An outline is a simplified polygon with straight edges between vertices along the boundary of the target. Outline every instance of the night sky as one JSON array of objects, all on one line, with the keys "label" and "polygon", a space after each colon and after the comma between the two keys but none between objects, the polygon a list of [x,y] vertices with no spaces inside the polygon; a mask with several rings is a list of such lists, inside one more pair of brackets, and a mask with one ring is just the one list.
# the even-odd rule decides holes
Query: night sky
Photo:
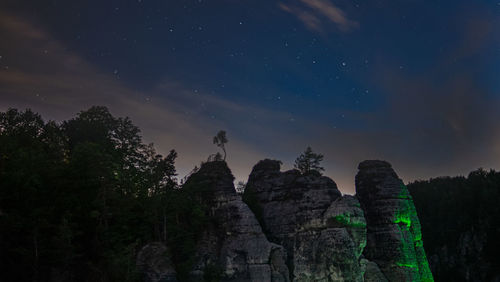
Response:
[{"label": "night sky", "polygon": [[212,138],[220,128],[228,132],[228,162],[238,180],[246,180],[253,165],[261,158],[282,159],[285,169],[293,167],[293,160],[309,145],[316,151],[324,154],[325,174],[333,178],[344,193],[353,193],[357,164],[364,159],[384,159],[391,162],[404,181],[447,175],[465,174],[478,167],[500,169],[500,2],[491,0],[420,1],[416,0],[390,1],[299,0],[295,1],[175,0],[70,1],[66,0],[1,0],[0,5],[0,112],[12,107],[21,109],[30,108],[49,119],[64,120],[93,105],[106,105],[115,116],[129,116],[141,129],[145,141],[153,142],[161,154],[175,148],[179,154],[177,166],[181,177],[218,149],[212,143]]}]

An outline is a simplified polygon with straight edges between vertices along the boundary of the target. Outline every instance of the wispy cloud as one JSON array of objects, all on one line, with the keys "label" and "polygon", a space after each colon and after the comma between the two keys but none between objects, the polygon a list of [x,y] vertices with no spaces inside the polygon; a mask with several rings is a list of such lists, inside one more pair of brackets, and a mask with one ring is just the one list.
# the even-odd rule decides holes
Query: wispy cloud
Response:
[{"label": "wispy cloud", "polygon": [[[49,118],[59,120],[71,118],[80,110],[93,105],[107,105],[114,115],[129,116],[141,128],[147,142],[154,142],[163,153],[173,148],[179,152],[178,166],[181,176],[218,148],[211,144],[211,138],[218,129],[227,129],[230,138],[228,162],[236,177],[245,180],[255,162],[266,157],[282,159],[289,169],[294,159],[308,144],[325,155],[326,174],[332,177],[344,192],[354,193],[353,181],[357,163],[365,159],[376,158],[389,160],[405,180],[441,175],[465,173],[480,166],[497,168],[500,155],[500,127],[496,121],[500,119],[498,93],[493,93],[475,74],[484,67],[481,63],[459,65],[460,61],[470,61],[499,34],[488,19],[472,19],[464,28],[464,41],[422,73],[405,73],[385,61],[380,65],[374,64],[373,82],[384,95],[379,98],[386,103],[374,111],[346,113],[346,120],[354,117],[361,126],[357,128],[334,128],[317,120],[316,116],[296,117],[291,127],[289,113],[237,102],[208,94],[203,88],[165,77],[150,87],[146,93],[128,85],[116,74],[105,71],[90,63],[77,53],[68,50],[64,43],[28,20],[11,14],[0,12],[0,105],[0,112],[10,107],[24,108],[29,107]],[[312,31],[325,32],[327,23],[348,31],[356,26],[341,10],[328,9],[330,2],[315,0],[302,0],[294,5],[280,4],[282,9],[295,15],[302,10],[301,19]]]},{"label": "wispy cloud", "polygon": [[281,2],[277,4],[281,9],[297,17],[306,27],[312,31],[320,33],[325,33],[333,25],[338,30],[342,32],[348,32],[358,27],[360,25],[355,21],[349,19],[344,11],[328,0],[300,0],[300,2],[294,4],[290,4]]}]

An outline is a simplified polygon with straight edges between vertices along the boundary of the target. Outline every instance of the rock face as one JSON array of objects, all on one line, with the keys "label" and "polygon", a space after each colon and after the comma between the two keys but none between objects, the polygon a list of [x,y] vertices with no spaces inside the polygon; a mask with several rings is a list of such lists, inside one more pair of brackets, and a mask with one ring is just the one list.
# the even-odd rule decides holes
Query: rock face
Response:
[{"label": "rock face", "polygon": [[142,248],[138,254],[136,263],[139,269],[143,275],[143,281],[148,282],[177,282],[176,276],[176,272],[170,258],[167,247],[162,243],[157,242],[148,244]]},{"label": "rock face", "polygon": [[363,253],[365,258],[377,264],[386,278],[390,281],[433,281],[423,247],[420,223],[411,196],[406,187],[394,171],[389,163],[382,161],[364,161],[358,166],[359,171],[356,177],[356,195],[363,209],[367,224],[367,242]]},{"label": "rock face", "polygon": [[366,225],[362,210],[356,198],[349,196],[342,197],[335,183],[329,178],[315,174],[303,175],[296,169],[280,173],[280,161],[264,160],[254,166],[245,190],[244,199],[256,215],[270,241],[284,246],[288,254],[287,262],[293,281],[363,281],[363,270],[360,261],[360,257],[365,245],[366,231]]},{"label": "rock face", "polygon": [[184,188],[194,190],[200,201],[206,205],[211,221],[197,245],[197,251],[191,277],[192,281],[205,281],[208,276],[219,281],[289,281],[289,271],[285,263],[286,254],[283,247],[269,242],[265,236],[257,220],[254,215],[235,190],[233,182],[234,178],[225,162],[220,161],[206,163],[186,181]]},{"label": "rock face", "polygon": [[[197,243],[193,266],[189,274],[189,281],[251,281],[260,282],[277,281],[281,282],[298,281],[357,281],[374,282],[397,281],[433,281],[422,244],[420,225],[411,196],[406,188],[388,163],[381,161],[366,161],[361,163],[356,178],[357,196],[341,195],[334,181],[316,173],[304,175],[296,170],[280,171],[281,162],[266,159],[255,165],[251,173],[242,199],[236,192],[233,184],[234,178],[224,161],[216,161],[203,164],[200,170],[190,176],[183,187],[203,209],[209,220]],[[138,264],[146,275],[146,281],[175,281],[175,273],[165,254],[167,249],[162,245],[149,244],[140,252]]]}]

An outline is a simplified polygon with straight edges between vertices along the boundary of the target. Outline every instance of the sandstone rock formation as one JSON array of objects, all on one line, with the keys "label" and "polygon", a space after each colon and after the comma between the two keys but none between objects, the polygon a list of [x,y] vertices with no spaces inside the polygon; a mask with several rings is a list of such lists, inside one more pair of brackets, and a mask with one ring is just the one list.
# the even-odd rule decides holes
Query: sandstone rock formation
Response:
[{"label": "sandstone rock formation", "polygon": [[378,265],[386,278],[390,281],[429,281],[433,280],[424,251],[420,225],[411,196],[406,187],[394,171],[389,163],[382,161],[365,161],[359,164],[359,171],[356,177],[356,194],[364,211],[367,224],[367,242],[364,252],[365,258],[374,262]]},{"label": "sandstone rock formation", "polygon": [[[315,173],[304,175],[296,170],[280,171],[281,162],[266,159],[255,165],[251,173],[242,199],[235,191],[233,183],[234,177],[224,161],[208,162],[188,178],[183,188],[194,196],[194,201],[202,204],[210,220],[197,243],[193,266],[189,276],[190,281],[329,281],[364,281],[368,282],[401,281],[433,281],[422,245],[420,226],[410,194],[389,164],[382,161],[366,161],[361,163],[356,178],[357,196],[341,195],[334,181],[327,177]],[[151,263],[141,263],[152,269]],[[156,274],[163,271],[148,271]]]},{"label": "sandstone rock formation", "polygon": [[280,246],[269,242],[265,236],[256,218],[246,204],[242,202],[241,197],[236,193],[233,182],[234,178],[225,162],[220,161],[206,163],[188,179],[184,186],[185,189],[192,189],[202,202],[206,205],[210,217],[212,221],[203,234],[201,239],[198,243],[194,266],[191,275],[192,281],[203,281],[208,271],[217,272],[219,281],[289,281],[288,270],[284,262],[286,257],[284,249]]},{"label": "sandstone rock formation", "polygon": [[291,278],[295,281],[363,281],[363,274],[360,262],[360,256],[365,244],[366,232],[366,226],[363,214],[357,199],[351,196],[342,197],[335,183],[329,178],[317,174],[303,175],[298,170],[292,170],[284,172],[280,172],[280,161],[264,160],[254,166],[245,190],[244,199],[254,212],[262,225],[267,236],[273,242],[284,246],[288,254],[287,263],[291,271]]}]

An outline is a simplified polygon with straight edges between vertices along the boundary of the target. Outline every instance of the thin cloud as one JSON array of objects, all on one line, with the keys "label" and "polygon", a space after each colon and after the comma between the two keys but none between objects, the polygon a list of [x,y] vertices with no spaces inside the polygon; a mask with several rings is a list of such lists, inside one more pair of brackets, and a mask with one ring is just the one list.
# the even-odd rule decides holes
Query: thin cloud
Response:
[{"label": "thin cloud", "polygon": [[332,24],[341,32],[348,32],[360,26],[357,22],[349,19],[344,11],[328,0],[300,0],[300,3],[293,5],[282,3],[283,2],[278,3],[278,7],[282,10],[287,12],[297,17],[306,27],[312,31],[320,33],[325,33]]},{"label": "thin cloud", "polygon": [[[245,181],[253,165],[259,160],[267,157],[281,159],[289,169],[294,158],[308,145],[325,156],[326,174],[336,181],[343,192],[354,193],[354,177],[358,162],[367,159],[387,159],[404,180],[465,173],[480,166],[497,168],[500,155],[500,126],[494,122],[500,119],[498,96],[473,74],[484,67],[481,62],[466,67],[455,62],[468,61],[498,36],[487,19],[473,19],[463,28],[464,40],[423,73],[407,74],[385,63],[380,66],[374,65],[373,80],[384,95],[380,99],[387,102],[374,112],[350,112],[345,118],[355,119],[362,126],[355,128],[336,128],[309,117],[295,117],[294,126],[289,125],[291,114],[236,102],[207,94],[201,87],[197,92],[182,82],[166,77],[160,80],[145,93],[130,87],[115,74],[103,71],[77,54],[67,50],[62,42],[53,38],[48,32],[22,18],[0,12],[0,48],[2,52],[0,75],[0,111],[11,107],[24,108],[29,107],[50,119],[63,120],[73,117],[77,112],[93,105],[107,105],[115,115],[128,116],[139,126],[148,142],[154,141],[158,149],[164,153],[173,148],[179,152],[178,168],[182,176],[207,156],[217,150],[210,139],[217,130],[224,129],[229,132],[228,161],[237,179]],[[318,3],[304,0],[300,3],[309,14],[302,17],[310,23],[310,29],[323,30],[325,20],[333,21],[319,11]],[[282,9],[292,11],[291,6],[283,5]]]}]

